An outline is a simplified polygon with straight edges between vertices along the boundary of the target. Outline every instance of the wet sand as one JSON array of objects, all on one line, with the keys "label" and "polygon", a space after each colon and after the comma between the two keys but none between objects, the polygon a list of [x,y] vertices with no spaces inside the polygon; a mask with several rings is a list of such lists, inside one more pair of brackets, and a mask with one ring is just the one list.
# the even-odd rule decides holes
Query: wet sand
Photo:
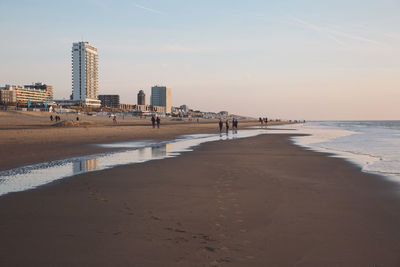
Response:
[{"label": "wet sand", "polygon": [[[149,118],[145,119],[130,117],[120,118],[118,124],[114,125],[111,119],[106,116],[95,116],[79,115],[81,123],[89,122],[93,125],[74,127],[56,127],[52,126],[55,122],[49,120],[50,113],[40,112],[8,112],[0,111],[0,170],[5,170],[27,165],[53,160],[64,159],[70,157],[88,155],[112,150],[96,146],[95,144],[137,140],[168,140],[184,134],[207,133],[215,133],[219,132],[217,121],[213,120],[200,119],[198,124],[195,120],[190,121],[186,119],[182,121],[178,121],[171,119],[162,119],[160,129],[153,129]],[[244,122],[240,121],[239,128],[258,124],[257,122],[251,121]],[[71,114],[67,115],[61,114],[62,119],[70,120],[75,119],[77,115]],[[278,124],[278,122],[271,122],[270,124]]]},{"label": "wet sand", "polygon": [[397,185],[386,181],[381,177],[360,172],[359,168],[340,159],[328,157],[324,154],[308,151],[291,144],[287,135],[265,135],[246,139],[208,143],[179,157],[120,167],[103,171],[89,173],[65,179],[34,190],[0,197],[0,233],[1,239],[0,266],[400,266],[400,204]]}]

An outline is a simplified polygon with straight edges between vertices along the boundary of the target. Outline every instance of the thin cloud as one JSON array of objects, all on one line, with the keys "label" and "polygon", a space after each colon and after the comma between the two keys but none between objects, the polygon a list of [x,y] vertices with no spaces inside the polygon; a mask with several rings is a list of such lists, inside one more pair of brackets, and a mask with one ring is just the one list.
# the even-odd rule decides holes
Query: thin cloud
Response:
[{"label": "thin cloud", "polygon": [[141,9],[154,13],[159,14],[164,14],[164,13],[158,10],[143,6],[142,5],[134,4],[135,7]]},{"label": "thin cloud", "polygon": [[389,37],[393,39],[400,40],[400,34],[394,33],[385,33],[385,36]]},{"label": "thin cloud", "polygon": [[307,28],[318,32],[325,35],[329,38],[342,45],[346,44],[337,37],[340,37],[358,41],[362,42],[377,45],[378,45],[382,44],[377,41],[371,39],[356,35],[347,33],[341,31],[326,27],[322,27],[305,21],[297,18],[292,18],[292,21],[296,22],[297,24]]},{"label": "thin cloud", "polygon": [[324,28],[318,26],[304,21],[296,18],[293,18],[294,21],[301,25],[318,32],[324,34],[329,38],[337,43],[341,45],[345,45],[345,43],[336,38],[331,34],[327,32],[326,31]]}]

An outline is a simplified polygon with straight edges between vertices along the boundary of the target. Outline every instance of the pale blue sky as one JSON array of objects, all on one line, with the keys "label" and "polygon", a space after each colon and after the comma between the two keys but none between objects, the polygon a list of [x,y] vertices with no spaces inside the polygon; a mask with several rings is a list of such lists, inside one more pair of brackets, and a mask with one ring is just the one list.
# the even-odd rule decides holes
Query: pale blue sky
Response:
[{"label": "pale blue sky", "polygon": [[120,94],[122,102],[136,104],[136,95],[139,89],[144,89],[149,100],[151,85],[162,84],[172,87],[173,105],[187,104],[192,108],[211,111],[225,110],[245,115],[301,119],[400,119],[400,1],[379,0],[294,1],[177,0],[97,1],[38,1],[0,0],[0,37],[0,86],[7,84],[26,84],[37,81],[53,84],[56,98],[67,98],[71,93],[71,43],[80,40],[88,41],[99,49],[99,90],[101,94],[114,93]]}]

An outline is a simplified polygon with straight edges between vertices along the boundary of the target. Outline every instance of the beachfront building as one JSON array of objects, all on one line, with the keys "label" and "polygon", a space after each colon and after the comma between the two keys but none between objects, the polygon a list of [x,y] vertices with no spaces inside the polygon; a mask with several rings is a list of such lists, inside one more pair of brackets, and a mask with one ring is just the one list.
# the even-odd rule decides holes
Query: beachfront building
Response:
[{"label": "beachfront building", "polygon": [[120,103],[119,105],[119,109],[123,111],[134,111],[136,105],[130,104]]},{"label": "beachfront building", "polygon": [[165,107],[165,113],[170,115],[171,111],[171,89],[166,87],[167,86],[153,86],[151,89],[151,105],[154,106],[160,106]]},{"label": "beachfront building", "polygon": [[101,102],[101,107],[118,108],[120,107],[120,96],[118,95],[99,95],[98,97]]},{"label": "beachfront building", "polygon": [[39,82],[40,83],[35,83],[31,85],[20,86],[12,85],[6,85],[0,88],[1,94],[1,102],[6,104],[6,103],[10,104],[13,103],[22,104],[39,103],[43,104],[47,103],[52,102],[53,98],[53,88],[51,85],[47,85],[43,83]]},{"label": "beachfront building", "polygon": [[189,108],[188,105],[181,105],[180,108],[183,112],[188,113],[189,112]]},{"label": "beachfront building", "polygon": [[87,106],[100,107],[101,102],[98,98],[98,55],[97,48],[91,45],[87,42],[79,42],[73,43],[72,50],[72,99],[83,106]]},{"label": "beachfront building", "polygon": [[137,96],[137,105],[145,105],[145,94],[143,90],[140,90]]},{"label": "beachfront building", "polygon": [[1,89],[0,92],[0,104],[9,105],[15,104],[17,103],[16,92],[15,90],[7,90]]},{"label": "beachfront building", "polygon": [[143,105],[134,105],[132,112],[134,115],[143,116],[149,116],[153,115],[162,116],[166,114],[165,107],[161,106]]}]

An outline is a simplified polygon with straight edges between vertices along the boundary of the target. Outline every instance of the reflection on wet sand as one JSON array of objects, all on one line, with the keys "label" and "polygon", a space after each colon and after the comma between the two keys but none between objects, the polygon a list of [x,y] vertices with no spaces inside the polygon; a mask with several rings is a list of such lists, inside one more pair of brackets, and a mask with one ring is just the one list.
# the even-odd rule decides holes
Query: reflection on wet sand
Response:
[{"label": "reflection on wet sand", "polygon": [[162,158],[168,156],[171,151],[171,144],[167,143],[166,143],[155,146],[151,148],[151,153],[153,158]]},{"label": "reflection on wet sand", "polygon": [[12,192],[17,192],[35,188],[62,178],[68,177],[92,171],[113,168],[117,166],[145,162],[151,160],[168,158],[177,156],[186,151],[191,151],[197,146],[203,143],[222,140],[229,140],[254,136],[267,133],[260,129],[258,130],[246,130],[234,131],[224,134],[199,134],[183,136],[173,141],[156,143],[141,141],[129,142],[104,145],[107,147],[116,147],[124,150],[112,153],[108,153],[49,162],[28,166],[6,171],[0,171],[0,196]]},{"label": "reflection on wet sand", "polygon": [[74,174],[78,174],[84,172],[92,171],[98,169],[98,159],[96,158],[92,159],[84,159],[79,161],[73,162],[73,172]]}]

